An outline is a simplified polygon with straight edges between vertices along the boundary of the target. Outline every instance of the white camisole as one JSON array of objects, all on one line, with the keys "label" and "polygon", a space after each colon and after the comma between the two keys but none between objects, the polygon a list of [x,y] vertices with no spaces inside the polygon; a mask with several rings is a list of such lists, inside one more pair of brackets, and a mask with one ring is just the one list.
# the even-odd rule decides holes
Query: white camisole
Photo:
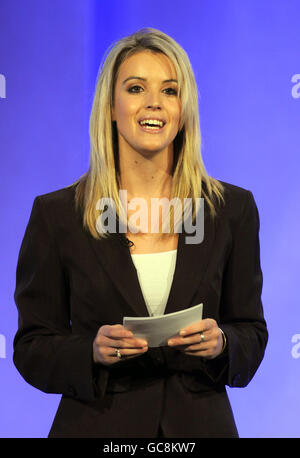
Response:
[{"label": "white camisole", "polygon": [[138,278],[147,308],[150,316],[156,316],[164,314],[172,283],[175,269],[177,250],[165,251],[167,252],[140,254],[131,254],[132,259],[137,271]]}]

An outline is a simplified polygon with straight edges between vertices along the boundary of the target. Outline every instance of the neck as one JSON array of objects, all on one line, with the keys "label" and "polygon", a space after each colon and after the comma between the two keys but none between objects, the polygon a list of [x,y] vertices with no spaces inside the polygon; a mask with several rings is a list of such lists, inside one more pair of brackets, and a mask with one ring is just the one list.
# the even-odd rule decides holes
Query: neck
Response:
[{"label": "neck", "polygon": [[126,190],[129,198],[136,197],[150,198],[153,197],[169,197],[171,193],[172,179],[173,155],[173,148],[169,148],[165,151],[146,156],[132,150],[126,151],[124,155],[122,151],[119,151],[120,188]]}]

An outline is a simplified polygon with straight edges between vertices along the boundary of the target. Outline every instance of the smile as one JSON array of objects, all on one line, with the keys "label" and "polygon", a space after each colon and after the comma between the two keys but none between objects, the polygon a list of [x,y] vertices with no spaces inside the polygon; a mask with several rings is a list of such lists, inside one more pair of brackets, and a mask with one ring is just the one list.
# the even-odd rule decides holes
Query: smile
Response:
[{"label": "smile", "polygon": [[162,130],[165,124],[165,122],[161,120],[155,119],[146,119],[139,121],[139,123],[140,126],[144,131],[156,133]]}]

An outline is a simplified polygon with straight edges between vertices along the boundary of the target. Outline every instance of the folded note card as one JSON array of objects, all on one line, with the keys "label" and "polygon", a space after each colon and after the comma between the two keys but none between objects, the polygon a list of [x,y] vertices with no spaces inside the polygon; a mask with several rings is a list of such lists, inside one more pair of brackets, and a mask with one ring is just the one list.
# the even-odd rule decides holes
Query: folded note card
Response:
[{"label": "folded note card", "polygon": [[133,332],[134,336],[137,338],[143,338],[147,340],[149,347],[167,346],[168,340],[172,337],[179,334],[180,330],[202,319],[203,304],[202,303],[195,306],[176,312],[158,316],[150,317],[123,317],[123,326],[127,329]]}]

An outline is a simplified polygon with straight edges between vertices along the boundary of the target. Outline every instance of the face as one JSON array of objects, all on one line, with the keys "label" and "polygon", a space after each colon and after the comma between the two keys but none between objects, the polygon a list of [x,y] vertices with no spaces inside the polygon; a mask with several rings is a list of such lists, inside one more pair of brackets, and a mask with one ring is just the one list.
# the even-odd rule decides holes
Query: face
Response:
[{"label": "face", "polygon": [[181,105],[177,95],[178,89],[175,67],[168,57],[162,54],[149,51],[142,51],[127,58],[120,66],[115,86],[114,105],[112,112],[112,118],[117,124],[119,147],[119,152],[131,149],[148,157],[153,154],[169,150],[178,132],[180,119]]}]

